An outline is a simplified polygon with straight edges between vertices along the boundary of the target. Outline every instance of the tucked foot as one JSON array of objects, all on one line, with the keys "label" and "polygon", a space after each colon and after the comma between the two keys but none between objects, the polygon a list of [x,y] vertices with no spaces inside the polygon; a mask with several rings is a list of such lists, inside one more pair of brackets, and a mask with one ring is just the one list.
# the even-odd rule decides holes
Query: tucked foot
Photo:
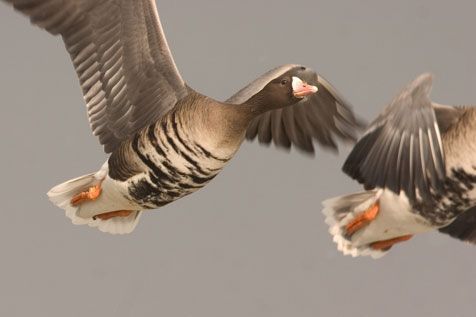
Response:
[{"label": "tucked foot", "polygon": [[370,244],[370,246],[373,250],[386,251],[387,251],[395,244],[409,240],[414,235],[406,235],[404,236],[398,237],[391,239],[380,241],[375,242]]},{"label": "tucked foot", "polygon": [[360,214],[355,217],[352,221],[345,226],[345,237],[349,239],[350,241],[350,239],[354,233],[366,226],[373,220],[377,217],[379,210],[379,206],[378,202],[377,202]]},{"label": "tucked foot", "polygon": [[72,206],[76,206],[86,201],[92,201],[97,199],[100,195],[102,191],[101,186],[99,183],[98,185],[91,187],[86,191],[80,193],[74,196],[73,197],[70,202]]},{"label": "tucked foot", "polygon": [[92,218],[95,220],[97,219],[106,220],[116,217],[127,217],[134,211],[130,210],[120,210],[116,211],[108,212],[96,215]]}]

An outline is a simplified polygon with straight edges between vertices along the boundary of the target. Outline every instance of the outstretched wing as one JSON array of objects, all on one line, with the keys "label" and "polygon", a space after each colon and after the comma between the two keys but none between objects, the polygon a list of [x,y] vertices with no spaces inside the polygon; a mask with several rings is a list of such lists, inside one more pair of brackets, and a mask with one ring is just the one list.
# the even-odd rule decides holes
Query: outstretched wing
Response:
[{"label": "outstretched wing", "polygon": [[174,63],[163,32],[154,0],[4,0],[29,17],[32,23],[55,35],[60,34],[70,55],[79,79],[86,103],[89,119],[93,132],[104,146],[106,152],[112,152],[120,142],[141,128],[157,120],[175,105],[177,101],[186,96],[188,90]]},{"label": "outstretched wing", "polygon": [[318,92],[289,107],[269,111],[259,116],[252,121],[247,131],[246,137],[249,141],[258,138],[260,143],[269,144],[273,141],[276,146],[283,148],[290,149],[292,145],[303,151],[313,154],[314,150],[313,141],[315,140],[322,146],[337,149],[335,137],[348,141],[356,141],[357,131],[364,126],[355,117],[350,106],[326,80],[307,67],[289,64],[278,67],[269,71],[229,98],[226,102],[237,104],[243,103],[262,90],[267,83],[293,69],[297,69],[300,73],[300,77],[308,83],[318,87]]},{"label": "outstretched wing", "polygon": [[360,182],[371,188],[376,187],[387,188],[399,194],[402,189],[411,201],[419,197],[431,200],[431,194],[441,191],[445,177],[445,163],[439,128],[433,107],[429,95],[432,84],[432,77],[428,73],[420,76],[401,92],[375,121],[370,126],[364,135],[355,146],[349,155],[343,167],[343,171]]}]

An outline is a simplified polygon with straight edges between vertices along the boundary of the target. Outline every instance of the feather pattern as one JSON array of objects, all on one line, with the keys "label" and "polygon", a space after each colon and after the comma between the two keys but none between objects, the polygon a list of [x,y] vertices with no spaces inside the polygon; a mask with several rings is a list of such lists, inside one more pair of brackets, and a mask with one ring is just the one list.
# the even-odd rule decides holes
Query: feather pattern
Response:
[{"label": "feather pattern", "polygon": [[[128,190],[126,194],[130,201],[137,203],[144,209],[151,209],[163,206],[184,196],[190,194],[203,187],[217,175],[238,149],[239,143],[226,154],[217,152],[217,148],[211,148],[203,143],[207,138],[203,135],[199,136],[194,132],[195,125],[187,124],[182,112],[173,110],[156,123],[138,132],[134,138],[123,143],[109,158],[109,176],[114,180],[125,183]],[[201,118],[196,118],[196,123],[200,124]]]},{"label": "feather pattern", "polygon": [[55,35],[60,34],[70,55],[79,79],[86,103],[89,120],[93,133],[97,135],[106,152],[111,152],[123,141],[145,126],[156,121],[173,107],[177,101],[188,95],[188,90],[175,65],[164,35],[154,0],[106,0],[102,1],[92,0],[75,1],[71,0],[6,0],[18,10],[30,17],[31,22]]},{"label": "feather pattern", "polygon": [[387,188],[399,194],[402,189],[410,200],[414,201],[418,198],[430,199],[435,194],[442,190],[446,174],[445,158],[439,129],[429,94],[432,82],[432,76],[425,74],[419,77],[401,92],[386,109],[370,126],[349,155],[343,167],[344,172],[370,188]]},{"label": "feather pattern", "polygon": [[344,141],[356,141],[356,132],[363,128],[363,123],[356,119],[350,106],[330,83],[310,69],[300,65],[286,64],[270,70],[230,97],[226,102],[236,104],[244,103],[259,92],[272,80],[289,72],[297,72],[298,76],[310,84],[318,87],[318,92],[289,107],[269,111],[253,119],[247,131],[246,136],[248,140],[258,139],[259,143],[268,144],[272,143],[281,148],[290,149],[291,145],[307,153],[314,153],[313,141],[317,141],[322,146],[333,149],[337,149],[335,136]]}]

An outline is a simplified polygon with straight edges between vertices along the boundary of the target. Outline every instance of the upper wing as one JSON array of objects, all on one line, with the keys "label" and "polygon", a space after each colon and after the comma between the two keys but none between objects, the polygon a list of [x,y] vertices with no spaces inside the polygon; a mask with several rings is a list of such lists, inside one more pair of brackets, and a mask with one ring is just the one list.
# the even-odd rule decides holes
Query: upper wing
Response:
[{"label": "upper wing", "polygon": [[293,106],[266,112],[253,120],[248,128],[246,136],[250,140],[258,138],[259,142],[268,144],[272,141],[279,147],[290,149],[291,144],[308,153],[314,153],[313,140],[317,140],[321,145],[335,149],[337,148],[334,136],[347,140],[355,141],[357,132],[363,126],[355,117],[349,105],[326,80],[311,70],[302,66],[289,64],[278,67],[264,74],[227,100],[227,102],[238,104],[245,102],[258,92],[270,81],[296,67],[300,67],[302,71],[302,79],[318,87],[318,92],[305,98]]},{"label": "upper wing", "polygon": [[349,155],[343,167],[343,171],[368,187],[378,187],[387,188],[399,194],[402,189],[411,201],[419,197],[427,199],[431,197],[431,192],[435,193],[442,189],[445,176],[445,162],[439,129],[432,104],[429,95],[432,84],[432,77],[428,73],[419,77],[401,92],[386,109],[371,125],[365,134],[359,141]]},{"label": "upper wing", "polygon": [[60,34],[70,55],[79,79],[87,106],[89,119],[93,132],[104,146],[106,152],[112,152],[120,142],[141,128],[157,120],[175,105],[177,101],[187,95],[187,88],[174,63],[163,32],[154,0],[3,0],[10,3],[18,10],[30,17],[31,22],[53,34]]}]

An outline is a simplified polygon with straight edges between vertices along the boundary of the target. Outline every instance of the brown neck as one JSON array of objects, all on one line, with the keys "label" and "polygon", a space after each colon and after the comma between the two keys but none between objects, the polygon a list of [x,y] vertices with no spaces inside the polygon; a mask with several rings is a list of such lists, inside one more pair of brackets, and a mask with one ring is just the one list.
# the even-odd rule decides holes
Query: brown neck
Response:
[{"label": "brown neck", "polygon": [[248,104],[244,104],[236,105],[232,104],[218,103],[216,108],[214,112],[209,115],[214,119],[214,120],[223,130],[223,134],[232,139],[240,139],[240,143],[241,142],[252,119],[254,119],[257,115],[261,114],[255,110],[255,107]]},{"label": "brown neck", "polygon": [[260,113],[255,112],[253,106],[247,104],[237,105],[222,103],[207,97],[198,93],[192,93],[186,101],[176,107],[178,112],[182,112],[181,116],[187,121],[187,126],[199,134],[207,133],[209,139],[214,141],[217,145],[229,146],[232,147],[239,146],[243,140],[250,121]]},{"label": "brown neck", "polygon": [[272,110],[272,108],[269,103],[269,99],[268,101],[262,94],[258,93],[253,96],[248,100],[244,103],[238,106],[246,107],[246,108],[255,116],[259,115],[270,110]]}]

